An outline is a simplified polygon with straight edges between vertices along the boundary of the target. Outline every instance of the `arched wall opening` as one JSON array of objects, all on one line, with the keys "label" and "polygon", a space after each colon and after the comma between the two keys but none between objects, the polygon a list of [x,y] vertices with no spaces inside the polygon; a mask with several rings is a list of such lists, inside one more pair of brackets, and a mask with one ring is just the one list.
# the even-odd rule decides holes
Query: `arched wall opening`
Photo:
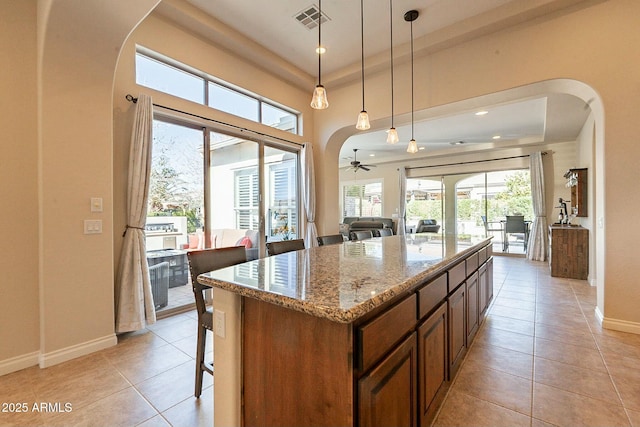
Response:
[{"label": "arched wall opening", "polygon": [[[591,208],[589,216],[581,224],[590,230],[590,265],[589,282],[597,287],[597,310],[602,318],[604,306],[605,251],[604,226],[600,227],[596,219],[604,217],[605,208],[604,203],[605,198],[603,181],[605,164],[604,154],[604,108],[599,95],[592,87],[580,81],[569,79],[552,79],[422,110],[414,112],[416,122],[454,114],[464,111],[472,111],[484,106],[502,105],[523,100],[543,97],[552,94],[565,94],[573,96],[583,101],[585,108],[591,108],[591,114],[585,125],[582,137],[588,139],[588,154],[583,151],[579,154],[582,160],[588,157],[589,171],[589,197]],[[526,156],[509,162],[509,167],[528,167],[528,154],[536,151],[545,150],[552,155],[544,156],[545,180],[547,184],[547,218],[553,218],[554,208],[554,187],[563,187],[562,177],[554,164],[553,152],[554,146],[565,149],[571,141],[560,143],[547,143],[540,141],[518,149],[492,150],[454,153],[447,163],[463,162],[472,159],[490,160],[503,157],[507,154]],[[321,226],[326,234],[334,232],[340,219],[340,212],[335,208],[340,203],[336,198],[339,193],[340,172],[339,168],[340,150],[347,139],[358,132],[351,124],[338,129],[328,137],[322,166],[325,177],[322,185],[326,186],[335,183],[335,188],[324,187],[320,192],[325,195],[324,201]],[[434,159],[424,158],[409,158],[378,167],[376,172],[385,175],[385,192],[384,201],[387,206],[398,206],[399,200],[397,185],[398,179],[396,170],[400,167],[408,167],[425,166],[443,163],[442,158]],[[388,128],[389,118],[371,121],[372,130]],[[395,116],[395,122],[400,125],[410,123],[410,114]],[[406,148],[398,143],[398,151]],[[459,166],[461,172],[467,171],[464,166]],[[333,200],[327,199],[326,195],[333,195]],[[390,217],[394,211],[385,210]]]}]

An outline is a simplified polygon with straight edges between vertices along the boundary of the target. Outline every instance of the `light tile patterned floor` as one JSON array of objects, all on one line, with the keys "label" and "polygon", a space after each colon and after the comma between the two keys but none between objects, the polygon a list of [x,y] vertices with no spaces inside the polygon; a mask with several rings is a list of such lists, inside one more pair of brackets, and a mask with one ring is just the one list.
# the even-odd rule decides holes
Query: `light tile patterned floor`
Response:
[{"label": "light tile patterned floor", "polygon": [[[601,329],[594,317],[595,290],[582,281],[550,278],[547,264],[526,261],[522,258],[495,256],[494,262],[495,299],[435,421],[438,426],[640,426],[640,336]],[[169,426],[211,426],[213,422],[213,401],[212,378],[205,374],[205,387],[200,400],[193,397],[196,313],[190,312],[163,319],[144,331],[124,335],[117,346],[46,369],[34,367],[0,377],[0,402],[27,402],[30,411],[18,414],[0,413],[0,426]],[[31,410],[35,402],[64,403],[71,403],[73,411],[65,413],[38,413]]]},{"label": "light tile patterned floor", "polygon": [[[170,426],[213,426],[213,401],[212,376],[205,374],[203,392],[200,399],[194,399],[194,381],[197,314],[193,311],[162,319],[144,331],[122,335],[117,346],[45,369],[34,367],[0,377],[0,402],[26,402],[29,409],[26,413],[0,413],[0,426]],[[60,402],[63,412],[65,403],[71,403],[71,412],[39,413],[33,411],[33,404],[39,402],[52,403]],[[207,359],[212,359],[212,337],[208,336],[209,348]]]},{"label": "light tile patterned floor", "polygon": [[433,425],[436,426],[640,426],[640,336],[601,329],[595,317],[596,290],[584,281],[550,278],[548,264],[527,261],[521,258],[495,256],[494,261],[494,299],[487,318],[477,335]]}]

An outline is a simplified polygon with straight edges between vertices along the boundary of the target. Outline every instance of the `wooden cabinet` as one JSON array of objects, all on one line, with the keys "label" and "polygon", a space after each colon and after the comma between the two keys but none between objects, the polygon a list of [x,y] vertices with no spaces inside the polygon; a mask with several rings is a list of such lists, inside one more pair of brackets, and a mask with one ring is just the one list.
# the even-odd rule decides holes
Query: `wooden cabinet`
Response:
[{"label": "wooden cabinet", "polygon": [[588,276],[589,236],[588,230],[582,227],[572,226],[555,226],[549,226],[549,257],[551,276],[586,280]]},{"label": "wooden cabinet", "polygon": [[418,352],[419,394],[420,427],[427,427],[431,424],[441,401],[445,395],[448,376],[448,361],[447,354],[448,350],[447,303],[443,302],[418,328]]},{"label": "wooden cabinet", "polygon": [[463,283],[449,296],[448,301],[449,343],[449,380],[453,379],[462,360],[466,350],[466,287]]},{"label": "wooden cabinet", "polygon": [[479,327],[479,299],[478,272],[474,272],[466,281],[466,299],[467,297],[466,306],[467,320],[466,331],[467,335],[466,340],[467,343],[471,343]]},{"label": "wooden cabinet", "polygon": [[431,424],[461,363],[467,348],[471,344],[492,295],[492,259],[487,245],[445,265],[423,282],[394,296],[392,300],[352,322],[340,323],[247,297],[242,300],[242,414],[244,425],[284,425],[397,426],[426,427]]},{"label": "wooden cabinet", "polygon": [[375,427],[402,426],[413,427],[417,426],[417,385],[415,379],[417,375],[417,358],[416,333],[414,332],[398,346],[369,373],[360,378],[358,382],[358,424],[362,427]]}]

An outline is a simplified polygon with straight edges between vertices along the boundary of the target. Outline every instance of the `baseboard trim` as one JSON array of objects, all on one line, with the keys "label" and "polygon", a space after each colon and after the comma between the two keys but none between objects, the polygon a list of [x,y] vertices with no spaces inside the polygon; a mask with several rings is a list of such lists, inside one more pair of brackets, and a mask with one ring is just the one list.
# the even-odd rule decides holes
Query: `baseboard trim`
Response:
[{"label": "baseboard trim", "polygon": [[40,368],[45,368],[70,360],[113,346],[117,344],[117,337],[114,333],[110,335],[58,350],[53,351],[49,353],[41,353],[38,360]]},{"label": "baseboard trim", "polygon": [[636,334],[640,335],[640,323],[636,322],[625,321],[625,320],[612,319],[604,317],[602,323],[603,328],[618,331]]},{"label": "baseboard trim", "polygon": [[603,324],[604,317],[600,310],[598,306],[596,306],[594,311],[595,311],[596,316],[598,320],[601,325]]},{"label": "baseboard trim", "polygon": [[0,361],[0,376],[4,375],[24,369],[33,366],[38,365],[39,355],[38,351],[26,354]]}]

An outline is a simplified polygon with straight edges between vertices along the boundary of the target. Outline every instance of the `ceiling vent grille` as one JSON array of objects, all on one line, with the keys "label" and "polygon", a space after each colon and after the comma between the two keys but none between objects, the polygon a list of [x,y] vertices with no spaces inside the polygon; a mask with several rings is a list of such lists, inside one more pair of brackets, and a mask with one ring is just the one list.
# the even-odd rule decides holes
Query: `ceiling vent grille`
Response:
[{"label": "ceiling vent grille", "polygon": [[316,5],[312,4],[294,15],[294,18],[308,29],[311,30],[318,26],[319,19],[322,19],[323,24],[331,19],[323,12],[321,16],[319,9]]}]

